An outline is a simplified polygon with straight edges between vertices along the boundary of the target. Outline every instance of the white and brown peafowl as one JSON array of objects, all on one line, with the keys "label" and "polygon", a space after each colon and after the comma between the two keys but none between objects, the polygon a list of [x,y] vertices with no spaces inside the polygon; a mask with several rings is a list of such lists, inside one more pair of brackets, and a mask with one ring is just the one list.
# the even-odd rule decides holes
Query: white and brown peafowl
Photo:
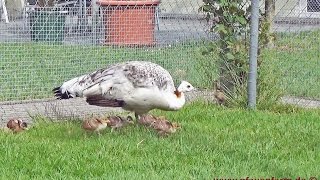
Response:
[{"label": "white and brown peafowl", "polygon": [[53,89],[55,96],[59,99],[67,99],[77,97],[85,97],[88,104],[105,107],[121,107],[126,110],[134,112],[137,119],[142,115],[147,113],[153,109],[159,109],[167,111],[175,111],[181,109],[185,103],[185,92],[193,91],[194,87],[189,83],[183,80],[177,88],[174,85],[173,79],[168,71],[159,65],[151,62],[141,61],[131,61],[127,62],[115,64],[102,69],[100,69],[89,74],[74,78],[65,82],[59,87]]}]

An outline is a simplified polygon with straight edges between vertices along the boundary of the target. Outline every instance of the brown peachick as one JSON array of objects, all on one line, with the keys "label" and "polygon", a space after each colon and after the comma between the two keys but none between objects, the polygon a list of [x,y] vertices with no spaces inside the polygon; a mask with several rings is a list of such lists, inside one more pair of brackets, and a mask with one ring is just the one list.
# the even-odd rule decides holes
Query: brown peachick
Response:
[{"label": "brown peachick", "polygon": [[115,130],[113,129],[118,129],[134,123],[133,120],[134,119],[130,116],[127,116],[127,118],[125,118],[118,116],[110,116],[107,118],[109,122],[108,121],[108,126],[112,128],[111,131]]},{"label": "brown peachick", "polygon": [[21,132],[25,130],[27,130],[27,123],[22,121],[23,120],[17,119],[10,119],[7,123],[7,127],[15,133],[17,133]]},{"label": "brown peachick", "polygon": [[86,119],[85,119],[82,124],[82,128],[86,130],[87,131],[92,131],[100,133],[100,131],[101,131],[107,127],[109,120],[107,119],[95,117],[90,118]]}]

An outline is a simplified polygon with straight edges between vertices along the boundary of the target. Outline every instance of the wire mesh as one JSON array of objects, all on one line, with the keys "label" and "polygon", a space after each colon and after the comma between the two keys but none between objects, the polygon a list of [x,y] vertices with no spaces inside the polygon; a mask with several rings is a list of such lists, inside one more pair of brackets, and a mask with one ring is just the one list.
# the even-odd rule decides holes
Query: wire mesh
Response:
[{"label": "wire mesh", "polygon": [[[1,89],[0,87],[1,114],[3,119],[13,116],[29,116],[30,112],[44,113],[54,103],[66,104],[59,101],[50,101],[54,98],[51,89],[69,79],[84,74],[117,62],[136,60],[143,60],[156,62],[171,72],[177,84],[181,80],[187,80],[192,82],[197,86],[203,86],[207,83],[198,70],[200,66],[196,64],[206,40],[212,39],[214,37],[206,32],[206,22],[198,11],[202,1],[172,2],[146,1],[140,5],[133,1],[126,3],[117,1],[113,3],[81,0],[75,1],[52,1],[48,0],[26,1],[6,1],[6,8],[8,12],[8,23],[2,18],[0,25]],[[92,108],[88,109],[85,103],[71,101],[62,111],[75,111],[79,114],[95,112]],[[20,7],[13,10],[9,7]],[[96,108],[97,112],[104,110]],[[18,109],[16,104],[20,104]]]},{"label": "wire mesh", "polygon": [[[140,4],[130,1],[126,5],[123,0],[114,2],[93,0],[63,0],[58,1],[48,0],[1,0],[0,7],[1,20],[0,25],[0,99],[1,103],[0,114],[3,120],[12,116],[22,116],[29,117],[30,113],[53,113],[52,103],[61,103],[61,111],[82,114],[94,112],[100,112],[105,109],[89,107],[80,101],[60,102],[52,101],[53,96],[51,89],[71,78],[105,67],[109,64],[137,59],[156,62],[169,70],[177,84],[181,80],[187,80],[203,91],[207,90],[211,92],[214,80],[218,78],[219,70],[214,62],[220,57],[203,54],[209,43],[220,50],[216,42],[220,39],[217,33],[209,31],[215,20],[207,22],[203,13],[198,10],[203,4],[203,0],[163,0],[159,2],[155,0]],[[280,73],[280,83],[275,85],[283,90],[283,101],[296,104],[303,100],[304,107],[320,98],[319,90],[320,85],[319,38],[320,6],[318,1],[310,0],[289,0],[283,1],[275,0],[275,12],[272,18],[272,29],[275,34],[274,48],[269,48],[262,52],[267,61],[270,71]],[[264,1],[260,1],[262,13],[264,10]],[[304,99],[310,99],[315,100],[307,104]],[[250,5],[249,1],[245,1],[244,6]]]},{"label": "wire mesh", "polygon": [[319,82],[320,74],[320,56],[319,51],[320,45],[319,40],[320,5],[318,0],[295,0],[297,1],[288,0],[284,2],[279,0],[275,2],[275,15],[272,20],[273,24],[273,30],[276,35],[275,47],[267,51],[268,57],[274,60],[273,70],[279,72],[280,76],[280,81],[279,85],[283,92],[282,100],[288,103],[305,107],[320,107],[319,102],[320,93],[319,92],[320,80]]}]

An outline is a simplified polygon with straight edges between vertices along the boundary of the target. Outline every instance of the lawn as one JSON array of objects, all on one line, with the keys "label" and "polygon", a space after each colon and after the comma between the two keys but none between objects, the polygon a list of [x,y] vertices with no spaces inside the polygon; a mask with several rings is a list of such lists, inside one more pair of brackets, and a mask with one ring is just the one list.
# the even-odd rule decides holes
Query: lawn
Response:
[{"label": "lawn", "polygon": [[[51,89],[59,85],[66,80],[85,73],[89,73],[99,68],[102,68],[111,63],[132,60],[147,60],[155,62],[161,65],[170,71],[178,83],[182,80],[187,80],[199,87],[208,87],[212,84],[208,78],[200,73],[203,68],[199,62],[204,60],[206,57],[201,55],[202,49],[204,42],[191,43],[168,47],[148,48],[122,48],[98,46],[83,46],[61,45],[52,45],[40,43],[14,43],[0,44],[0,67],[1,71],[0,76],[0,101],[41,98],[52,97]],[[210,75],[215,76],[216,72],[216,67],[210,71]]]},{"label": "lawn", "polygon": [[[51,89],[59,85],[64,81],[73,77],[104,67],[108,64],[123,61],[137,59],[153,61],[160,64],[170,71],[177,83],[181,80],[187,80],[199,88],[212,88],[212,80],[216,78],[218,70],[214,63],[218,58],[218,53],[214,53],[210,55],[201,55],[208,42],[188,42],[170,46],[150,48],[146,47],[140,48],[124,48],[98,46],[62,45],[52,45],[40,43],[4,43],[0,44],[0,67],[1,71],[0,76],[0,101],[28,99],[43,98],[52,97]],[[262,68],[266,68],[274,74],[278,74],[280,82],[274,86],[280,86],[286,95],[307,97],[320,99],[320,95],[319,91],[320,87],[320,31],[313,32],[293,33],[285,33],[277,34],[275,48],[262,51],[264,62]]]},{"label": "lawn", "polygon": [[[154,131],[137,125],[111,133],[109,128],[100,135],[92,134],[86,134],[80,127],[79,121],[71,121],[59,123],[47,122],[38,120],[36,124],[28,131],[18,134],[0,133],[0,179],[7,179],[91,179],[95,178],[112,179],[202,179],[225,178],[279,178],[295,178],[299,177],[309,179],[312,175],[319,178],[320,160],[320,131],[319,110],[302,110],[292,113],[275,113],[259,111],[251,111],[236,109],[227,109],[203,103],[196,102],[188,105],[180,111],[166,113],[167,117],[181,124],[182,129],[167,138],[158,138]],[[155,114],[165,114],[156,110]]]},{"label": "lawn", "polygon": [[320,95],[319,91],[320,87],[320,31],[316,31],[312,32],[292,33],[284,33],[278,34],[275,48],[268,50],[264,51],[265,58],[267,63],[270,70],[280,74],[280,84],[279,84],[284,91],[286,95],[305,97],[315,98],[320,99]]}]

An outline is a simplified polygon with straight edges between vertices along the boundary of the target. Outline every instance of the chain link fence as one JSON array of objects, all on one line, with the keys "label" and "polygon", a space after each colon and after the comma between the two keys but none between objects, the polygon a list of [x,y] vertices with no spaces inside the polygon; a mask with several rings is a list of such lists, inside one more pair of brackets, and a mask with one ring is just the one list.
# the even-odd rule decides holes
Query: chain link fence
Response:
[{"label": "chain link fence", "polygon": [[319,37],[320,29],[320,2],[316,0],[287,0],[285,1],[275,0],[275,15],[272,20],[273,24],[273,30],[275,33],[275,47],[268,50],[268,54],[267,57],[272,58],[277,71],[281,73],[279,86],[282,88],[283,94],[283,101],[288,103],[305,107],[320,107],[319,102],[320,94],[319,90],[320,84],[320,35]]},{"label": "chain link fence", "polygon": [[[53,100],[52,88],[71,78],[90,72],[113,63],[132,60],[146,60],[155,62],[168,69],[177,83],[181,80],[187,80],[203,91],[212,92],[214,88],[214,82],[218,77],[219,71],[215,62],[220,57],[203,53],[207,48],[209,44],[219,49],[216,43],[220,38],[216,32],[210,32],[212,24],[205,19],[205,13],[198,11],[203,4],[202,0],[120,1],[76,0],[1,0],[0,7],[1,20],[0,25],[0,116],[4,121],[13,116],[27,118],[38,113],[50,116],[81,115],[89,113],[104,113],[107,108],[89,107],[82,101],[77,99],[66,102]],[[319,53],[320,39],[319,40],[320,4],[315,0],[288,0],[284,1],[276,0],[271,29],[275,35],[274,46],[263,51],[263,57],[271,61],[266,61],[270,70],[281,74],[280,83],[273,85],[283,89],[283,96],[282,100],[288,103],[317,106],[317,101],[320,97],[320,57]],[[264,1],[260,1],[262,13],[264,10]],[[214,94],[210,93],[206,98],[214,98]],[[209,93],[203,93],[199,96],[203,96]]]}]

